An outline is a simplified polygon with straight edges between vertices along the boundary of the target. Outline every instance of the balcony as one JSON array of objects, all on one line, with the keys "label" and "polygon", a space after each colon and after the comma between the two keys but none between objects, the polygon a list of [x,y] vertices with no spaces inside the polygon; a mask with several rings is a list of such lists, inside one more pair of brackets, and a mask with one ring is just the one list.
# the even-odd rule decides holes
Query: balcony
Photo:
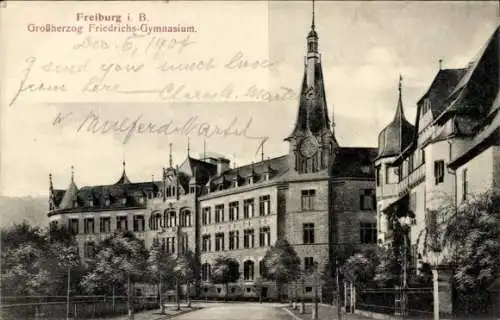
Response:
[{"label": "balcony", "polygon": [[403,196],[409,192],[412,188],[422,182],[425,178],[425,163],[422,163],[421,165],[416,168],[408,175],[402,178],[399,182],[397,186],[397,190],[398,194],[399,197]]}]

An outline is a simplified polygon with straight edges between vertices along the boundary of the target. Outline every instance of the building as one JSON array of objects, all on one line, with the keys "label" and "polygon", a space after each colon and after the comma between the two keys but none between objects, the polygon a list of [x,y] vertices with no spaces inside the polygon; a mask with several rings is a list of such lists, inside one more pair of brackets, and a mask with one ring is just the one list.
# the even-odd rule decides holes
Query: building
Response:
[{"label": "building", "polygon": [[[471,195],[491,190],[495,192],[500,191],[500,142],[499,125],[500,121],[499,108],[499,31],[498,27],[474,60],[466,68],[450,69],[439,69],[429,88],[417,103],[417,112],[415,125],[410,124],[404,116],[401,94],[401,83],[399,89],[399,98],[394,119],[379,133],[379,147],[376,162],[376,176],[378,241],[383,244],[390,244],[394,239],[393,225],[388,221],[387,216],[409,217],[411,227],[407,244],[411,251],[410,268],[416,271],[419,257],[428,262],[441,264],[440,258],[423,253],[423,241],[417,241],[423,229],[435,232],[439,216],[438,212],[445,206],[457,207]],[[442,309],[446,312],[450,310],[451,304],[441,304]]]},{"label": "building", "polygon": [[[332,257],[334,250],[343,245],[372,245],[376,243],[375,190],[373,163],[377,148],[340,147],[335,137],[333,118],[329,118],[318,41],[313,15],[311,29],[307,37],[307,53],[296,122],[293,130],[285,140],[289,145],[289,153],[279,157],[233,168],[228,160],[222,157],[205,157],[196,160],[188,153],[184,162],[175,168],[171,160],[160,181],[133,183],[127,178],[124,165],[121,178],[113,185],[77,188],[73,176],[67,190],[54,190],[50,181],[50,221],[68,225],[75,231],[83,256],[91,254],[94,243],[116,230],[132,230],[150,247],[154,238],[159,238],[169,253],[176,254],[188,248],[195,252],[200,262],[200,296],[225,296],[224,286],[213,285],[210,280],[211,266],[219,255],[234,257],[240,264],[241,278],[239,282],[231,285],[229,294],[247,297],[256,297],[255,284],[261,272],[261,262],[266,252],[277,239],[286,238],[293,246],[300,257],[304,270],[312,267],[317,262],[322,269]],[[264,283],[263,296],[272,297],[276,292],[274,284]],[[306,295],[314,295],[312,281],[309,277],[305,286]]]}]

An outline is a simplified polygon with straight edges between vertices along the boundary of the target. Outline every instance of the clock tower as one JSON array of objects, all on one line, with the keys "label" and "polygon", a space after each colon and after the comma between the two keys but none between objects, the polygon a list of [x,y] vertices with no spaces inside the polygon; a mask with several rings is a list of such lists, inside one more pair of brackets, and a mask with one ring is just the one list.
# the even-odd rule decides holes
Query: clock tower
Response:
[{"label": "clock tower", "polygon": [[290,167],[299,173],[307,173],[328,170],[333,162],[335,153],[338,145],[334,135],[334,123],[329,120],[325,93],[321,62],[321,56],[318,50],[318,35],[315,29],[314,2],[313,0],[313,9],[311,29],[307,37],[307,54],[305,59],[304,72],[299,103],[297,119],[293,131],[285,140],[289,142],[290,146]]}]

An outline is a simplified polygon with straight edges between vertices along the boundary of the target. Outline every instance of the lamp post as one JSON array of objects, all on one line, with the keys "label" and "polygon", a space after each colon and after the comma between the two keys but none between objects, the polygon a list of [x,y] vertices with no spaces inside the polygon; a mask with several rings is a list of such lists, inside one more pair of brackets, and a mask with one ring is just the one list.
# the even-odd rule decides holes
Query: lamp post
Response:
[{"label": "lamp post", "polygon": [[301,279],[301,288],[302,294],[300,300],[301,300],[300,307],[300,311],[299,309],[300,314],[304,314],[305,310],[304,295],[305,297],[304,278],[304,273],[303,273],[300,275]]},{"label": "lamp post", "polygon": [[440,319],[439,310],[439,292],[438,279],[438,275],[437,264],[432,268],[433,282],[433,312],[434,316],[433,318],[434,320],[438,320]]},{"label": "lamp post", "polygon": [[133,320],[134,319],[132,307],[131,302],[131,286],[130,271],[128,271],[127,274],[127,302],[128,314],[128,318],[129,320]]},{"label": "lamp post", "polygon": [[440,311],[439,300],[439,276],[438,272],[439,258],[440,248],[438,244],[437,235],[433,235],[432,242],[432,246],[433,246],[432,250],[435,258],[435,262],[432,268],[433,282],[433,320],[439,320],[440,316],[439,311]]},{"label": "lamp post", "polygon": [[67,272],[67,288],[66,307],[66,319],[69,320],[70,318],[70,294],[71,290],[70,285],[71,284],[70,279],[70,267],[68,263]]},{"label": "lamp post", "polygon": [[312,317],[313,320],[317,320],[318,318],[318,273],[318,266],[317,262],[314,262],[313,270],[313,275],[315,283],[314,298],[314,303]]},{"label": "lamp post", "polygon": [[403,231],[402,233],[403,239],[403,245],[402,266],[403,270],[402,277],[401,303],[401,313],[404,318],[406,316],[407,308],[407,275],[408,261],[407,257],[408,251],[408,245],[407,236],[410,231],[411,225],[411,220],[407,215],[398,219],[401,227]]}]

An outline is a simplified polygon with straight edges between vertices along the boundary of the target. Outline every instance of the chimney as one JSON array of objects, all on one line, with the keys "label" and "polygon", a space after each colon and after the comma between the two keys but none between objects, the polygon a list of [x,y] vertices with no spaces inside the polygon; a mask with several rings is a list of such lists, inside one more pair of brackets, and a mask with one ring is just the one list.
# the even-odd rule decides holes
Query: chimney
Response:
[{"label": "chimney", "polygon": [[230,160],[226,159],[221,157],[217,159],[217,175],[221,175],[224,172],[230,169]]}]

